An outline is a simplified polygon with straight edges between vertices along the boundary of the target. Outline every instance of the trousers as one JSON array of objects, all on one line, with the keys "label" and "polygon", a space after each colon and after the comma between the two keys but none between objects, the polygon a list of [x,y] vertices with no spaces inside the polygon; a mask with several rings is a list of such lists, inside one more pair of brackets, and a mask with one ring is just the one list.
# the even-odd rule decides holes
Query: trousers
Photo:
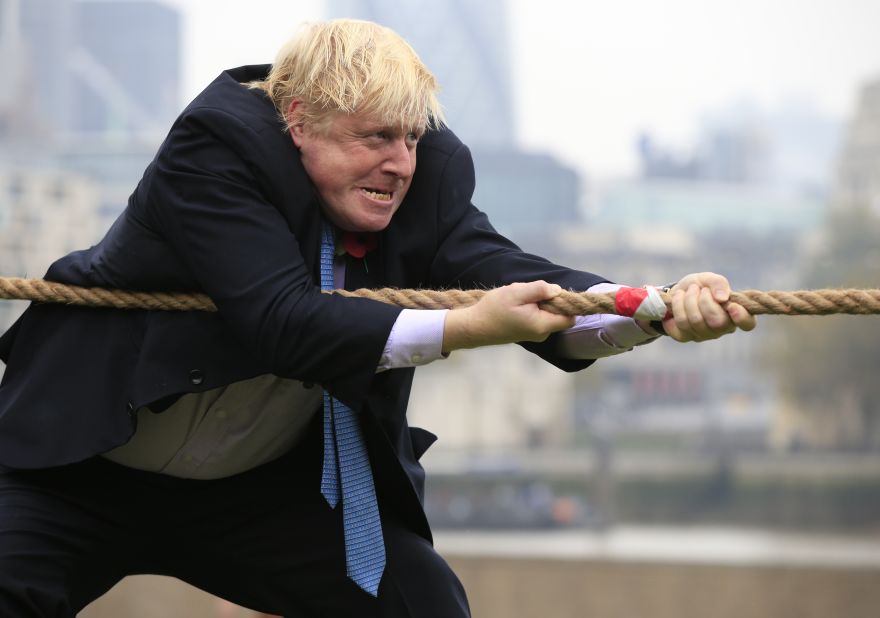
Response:
[{"label": "trousers", "polygon": [[316,430],[288,455],[249,471],[220,480],[188,480],[124,467],[98,457],[66,466],[37,470],[0,470],[0,615],[21,618],[70,618],[128,574],[170,575],[241,606],[290,618],[335,617],[467,618],[470,614],[465,593],[459,580],[428,541],[410,530],[380,503],[387,564],[376,599],[359,588],[346,575],[341,509],[331,509],[320,494],[321,436]]}]

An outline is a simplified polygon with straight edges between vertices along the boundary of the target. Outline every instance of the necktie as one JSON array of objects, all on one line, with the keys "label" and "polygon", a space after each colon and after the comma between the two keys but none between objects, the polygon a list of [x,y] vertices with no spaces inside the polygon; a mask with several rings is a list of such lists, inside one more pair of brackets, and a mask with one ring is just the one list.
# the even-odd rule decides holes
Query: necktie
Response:
[{"label": "necktie", "polygon": [[[359,423],[353,411],[325,390],[323,407],[324,421],[324,453],[321,492],[331,507],[335,508],[341,497],[342,503],[347,576],[366,591],[376,597],[385,564],[385,550],[371,469]],[[334,228],[325,222],[322,236],[320,269],[322,290],[334,289],[333,264],[335,249]]]}]

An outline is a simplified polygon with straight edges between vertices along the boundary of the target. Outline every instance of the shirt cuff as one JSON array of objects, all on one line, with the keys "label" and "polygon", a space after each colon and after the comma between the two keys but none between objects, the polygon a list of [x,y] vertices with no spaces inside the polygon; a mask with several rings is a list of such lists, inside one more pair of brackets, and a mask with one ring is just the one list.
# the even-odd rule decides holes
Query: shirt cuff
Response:
[{"label": "shirt cuff", "polygon": [[388,337],[377,371],[423,365],[445,357],[442,353],[444,327],[447,310],[420,310],[402,309]]},{"label": "shirt cuff", "polygon": [[[631,350],[634,346],[642,344],[657,338],[657,335],[647,333],[633,318],[611,314],[594,314],[596,315],[577,316],[575,326],[562,332],[559,340],[560,352],[566,358],[583,360],[607,357]],[[608,283],[600,283],[591,287],[586,291],[598,293],[614,291],[624,286]]]}]

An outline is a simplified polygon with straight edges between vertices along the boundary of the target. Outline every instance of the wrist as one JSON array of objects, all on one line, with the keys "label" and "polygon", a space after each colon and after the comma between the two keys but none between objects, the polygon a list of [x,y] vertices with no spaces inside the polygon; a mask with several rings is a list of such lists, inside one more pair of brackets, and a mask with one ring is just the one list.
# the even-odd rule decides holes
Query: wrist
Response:
[{"label": "wrist", "polygon": [[442,350],[442,354],[448,354],[455,350],[476,347],[474,331],[472,322],[473,318],[472,306],[459,309],[454,309],[447,312],[444,323]]}]

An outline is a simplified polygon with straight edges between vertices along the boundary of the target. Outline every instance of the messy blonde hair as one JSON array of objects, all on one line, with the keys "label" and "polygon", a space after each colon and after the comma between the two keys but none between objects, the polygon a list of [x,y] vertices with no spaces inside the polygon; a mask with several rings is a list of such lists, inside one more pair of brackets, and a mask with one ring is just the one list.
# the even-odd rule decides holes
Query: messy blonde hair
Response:
[{"label": "messy blonde hair", "polygon": [[[356,113],[366,115],[382,124],[409,130],[414,127],[440,126],[444,120],[437,96],[438,86],[435,78],[404,39],[388,28],[368,21],[340,19],[308,24],[281,49],[266,79],[249,83],[249,87],[264,90],[272,100],[289,129],[296,124],[308,124],[319,131],[335,113]],[[288,109],[295,98],[305,103],[295,117],[288,117]]]}]

